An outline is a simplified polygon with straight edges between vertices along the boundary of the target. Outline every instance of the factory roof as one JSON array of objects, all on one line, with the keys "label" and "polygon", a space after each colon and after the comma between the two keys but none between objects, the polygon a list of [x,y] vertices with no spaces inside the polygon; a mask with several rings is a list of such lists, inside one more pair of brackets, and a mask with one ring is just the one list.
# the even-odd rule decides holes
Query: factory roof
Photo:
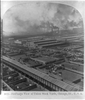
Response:
[{"label": "factory roof", "polygon": [[55,41],[55,39],[45,39],[47,40],[43,40],[35,41],[35,43],[42,43],[51,41]]},{"label": "factory roof", "polygon": [[64,62],[63,65],[68,68],[73,69],[77,69],[77,71],[83,72],[84,70],[84,66],[82,65],[77,64],[73,63]]},{"label": "factory roof", "polygon": [[32,58],[34,59],[41,62],[46,63],[56,61],[56,59],[52,57],[42,56],[44,57]]}]

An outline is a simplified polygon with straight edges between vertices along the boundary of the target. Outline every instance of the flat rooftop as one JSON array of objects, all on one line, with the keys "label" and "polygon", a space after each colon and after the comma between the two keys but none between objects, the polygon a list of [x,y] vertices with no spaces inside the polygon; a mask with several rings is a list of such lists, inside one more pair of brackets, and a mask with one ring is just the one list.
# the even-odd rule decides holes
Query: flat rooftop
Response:
[{"label": "flat rooftop", "polygon": [[41,61],[45,63],[52,62],[56,60],[55,58],[49,57],[43,57],[45,56],[36,58],[36,60]]},{"label": "flat rooftop", "polygon": [[25,60],[22,61],[30,65],[30,67],[33,67],[38,66],[43,64],[39,63],[41,62],[35,61],[31,59],[25,58],[28,60],[23,59]]},{"label": "flat rooftop", "polygon": [[17,55],[13,57],[15,60],[19,60],[21,58],[26,58],[26,55],[22,54],[23,55]]},{"label": "flat rooftop", "polygon": [[61,74],[62,79],[69,80],[71,82],[75,81],[75,80],[83,78],[82,77],[82,75],[76,73],[71,71],[65,70],[58,70],[57,73],[58,76],[60,76],[59,73],[62,72],[62,76]]},{"label": "flat rooftop", "polygon": [[80,82],[76,84],[79,85],[83,87],[84,83],[84,81],[80,81]]},{"label": "flat rooftop", "polygon": [[45,90],[38,87],[36,88],[35,88],[29,91],[45,91]]},{"label": "flat rooftop", "polygon": [[76,71],[84,72],[84,66],[82,65],[72,63],[64,62],[63,65],[68,68],[78,70]]},{"label": "flat rooftop", "polygon": [[36,41],[33,43],[42,43],[46,42],[55,41],[55,39],[48,39],[46,40],[42,40]]},{"label": "flat rooftop", "polygon": [[[23,55],[19,55],[14,57],[13,58],[18,61],[21,57],[23,59],[22,62],[23,62],[28,66],[32,67],[42,65],[37,61],[36,63],[35,61],[28,58],[27,57],[27,55],[26,57],[23,53]],[[24,59],[25,59],[29,59],[25,61]]]},{"label": "flat rooftop", "polygon": [[[76,73],[71,71],[66,70],[62,70],[62,69],[56,71],[56,73],[55,75],[52,71],[51,74],[48,69],[47,71],[44,67],[44,69],[37,69],[40,70],[42,72],[47,73],[52,77],[56,79],[60,79],[61,81],[61,79],[65,80],[69,80],[71,82],[75,81],[75,80],[83,78],[82,77],[82,75]],[[61,73],[62,73],[62,75],[58,74]]]}]

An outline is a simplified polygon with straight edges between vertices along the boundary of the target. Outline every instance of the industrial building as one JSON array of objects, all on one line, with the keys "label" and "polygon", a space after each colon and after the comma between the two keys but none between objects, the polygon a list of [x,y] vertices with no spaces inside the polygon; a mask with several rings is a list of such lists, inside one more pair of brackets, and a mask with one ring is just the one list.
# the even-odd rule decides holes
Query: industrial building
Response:
[{"label": "industrial building", "polygon": [[[83,91],[84,79],[84,68],[83,63],[75,62],[73,60],[78,58],[79,62],[82,58],[83,61],[83,51],[80,49],[83,48],[81,45],[83,43],[77,44],[76,48],[75,47],[76,44],[70,42],[73,40],[70,40],[69,44],[67,39],[65,42],[65,39],[61,40],[51,39],[44,39],[42,40],[35,41],[32,43],[28,43],[27,39],[27,44],[32,44],[32,46],[27,45],[28,46],[24,46],[26,43],[26,42],[21,45],[22,44],[17,44],[13,42],[13,44],[9,44],[9,46],[5,45],[4,44],[3,51],[2,61],[3,75],[4,75],[6,71],[8,72],[6,76],[2,79],[3,86],[3,90],[22,91],[62,91]],[[4,72],[4,65],[7,66],[8,66]],[[15,71],[9,71],[10,68]],[[41,46],[42,46],[42,48],[38,48]],[[12,79],[11,77],[13,76],[14,78]],[[35,46],[34,48],[33,46],[34,44]],[[19,79],[19,81],[16,80]],[[11,74],[14,73],[13,75]],[[21,39],[20,41],[22,41]]]}]

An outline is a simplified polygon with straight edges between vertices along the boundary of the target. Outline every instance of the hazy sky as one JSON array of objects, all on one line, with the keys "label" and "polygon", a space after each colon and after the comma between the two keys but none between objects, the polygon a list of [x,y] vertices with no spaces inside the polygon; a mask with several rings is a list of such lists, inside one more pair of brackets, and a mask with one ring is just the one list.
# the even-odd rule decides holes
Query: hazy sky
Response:
[{"label": "hazy sky", "polygon": [[[21,34],[39,34],[48,32],[52,29],[50,28],[52,25],[55,26],[59,27],[59,29],[71,29],[75,27],[77,27],[81,28],[82,26],[82,20],[81,16],[77,10],[71,7],[66,5],[53,3],[45,2],[27,2],[29,3],[20,4],[13,7],[8,10],[5,14],[3,18],[3,30],[5,31],[4,34],[5,36]],[[5,33],[6,32],[8,33]]]}]

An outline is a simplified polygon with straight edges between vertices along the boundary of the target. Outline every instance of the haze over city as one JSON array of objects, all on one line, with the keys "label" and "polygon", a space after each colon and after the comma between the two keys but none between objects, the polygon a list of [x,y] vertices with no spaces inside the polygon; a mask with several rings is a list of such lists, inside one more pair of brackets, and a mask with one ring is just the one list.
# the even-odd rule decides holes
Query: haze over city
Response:
[{"label": "haze over city", "polygon": [[18,5],[17,5],[9,9],[5,14],[3,18],[3,32],[4,30],[3,35],[6,36],[10,36],[25,35],[29,35],[44,34],[51,31],[51,27],[54,26],[59,27],[60,30],[67,30],[71,29],[72,30],[74,28],[81,28],[83,27],[83,23],[82,18],[80,14],[77,10],[72,7],[65,5],[61,4],[57,4],[45,2],[41,3],[43,2],[28,2],[30,3],[26,3]]}]

